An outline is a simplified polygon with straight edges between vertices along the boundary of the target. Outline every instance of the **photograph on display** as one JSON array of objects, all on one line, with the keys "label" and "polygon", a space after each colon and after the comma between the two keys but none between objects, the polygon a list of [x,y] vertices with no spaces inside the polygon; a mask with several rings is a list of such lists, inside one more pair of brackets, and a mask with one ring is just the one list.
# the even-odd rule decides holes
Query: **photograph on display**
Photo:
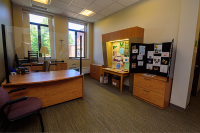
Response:
[{"label": "photograph on display", "polygon": [[168,60],[164,59],[162,59],[162,64],[167,65],[168,64]]},{"label": "photograph on display", "polygon": [[136,63],[132,63],[132,67],[130,68],[136,68]]},{"label": "photograph on display", "polygon": [[135,60],[137,57],[137,55],[133,55],[135,56],[132,56],[132,60]]},{"label": "photograph on display", "polygon": [[149,64],[153,64],[153,59],[148,59],[147,61]]},{"label": "photograph on display", "polygon": [[154,67],[154,70],[157,71],[159,70],[159,67]]},{"label": "photograph on display", "polygon": [[137,49],[135,44],[133,47],[132,45],[132,50],[135,49]]},{"label": "photograph on display", "polygon": [[162,52],[162,44],[154,44],[154,54],[161,54]]},{"label": "photograph on display", "polygon": [[139,55],[143,55],[144,57],[145,53],[146,46],[139,46]]},{"label": "photograph on display", "polygon": [[169,57],[169,52],[162,52],[162,57]]},{"label": "photograph on display", "polygon": [[161,64],[161,57],[159,56],[154,56],[153,62],[153,66],[160,66]]}]

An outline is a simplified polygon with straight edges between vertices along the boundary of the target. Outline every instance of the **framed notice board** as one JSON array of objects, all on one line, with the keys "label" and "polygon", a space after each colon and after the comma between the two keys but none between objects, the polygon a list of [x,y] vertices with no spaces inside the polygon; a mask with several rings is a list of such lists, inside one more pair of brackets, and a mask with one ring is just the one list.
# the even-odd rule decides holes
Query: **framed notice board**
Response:
[{"label": "framed notice board", "polygon": [[133,43],[131,44],[130,55],[130,73],[148,73],[157,75],[165,77],[169,77],[169,73],[171,64],[171,59],[172,55],[173,45],[174,39],[172,42],[158,43],[147,44],[139,43]]}]

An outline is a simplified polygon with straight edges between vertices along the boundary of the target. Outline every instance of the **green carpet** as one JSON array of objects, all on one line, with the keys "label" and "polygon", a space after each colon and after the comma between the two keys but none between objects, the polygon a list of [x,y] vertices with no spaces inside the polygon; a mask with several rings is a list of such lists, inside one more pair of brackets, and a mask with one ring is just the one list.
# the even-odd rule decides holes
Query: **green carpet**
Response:
[{"label": "green carpet", "polygon": [[[128,90],[128,88],[123,89],[123,93],[121,94],[118,89],[109,84],[102,85],[98,81],[93,79],[86,75],[85,78],[85,99],[78,99],[67,102],[54,106],[43,109],[41,112],[43,118],[44,128],[46,132],[200,132],[200,94],[196,97],[192,97],[191,103],[186,112],[181,112],[173,109],[169,107],[164,110],[159,109],[151,105],[133,97],[132,92]],[[32,116],[14,123],[9,126],[8,132],[41,132],[39,117],[37,116]]]}]

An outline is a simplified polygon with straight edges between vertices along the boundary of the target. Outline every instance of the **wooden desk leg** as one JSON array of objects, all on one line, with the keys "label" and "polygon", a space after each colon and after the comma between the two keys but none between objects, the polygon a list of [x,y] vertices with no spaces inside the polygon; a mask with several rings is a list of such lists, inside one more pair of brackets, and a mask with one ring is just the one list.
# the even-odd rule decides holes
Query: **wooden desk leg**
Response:
[{"label": "wooden desk leg", "polygon": [[104,70],[102,70],[102,84],[104,84]]},{"label": "wooden desk leg", "polygon": [[123,88],[123,75],[121,75],[121,79],[120,82],[121,80],[120,85],[120,91],[122,94],[122,88],[123,90],[122,86]]}]

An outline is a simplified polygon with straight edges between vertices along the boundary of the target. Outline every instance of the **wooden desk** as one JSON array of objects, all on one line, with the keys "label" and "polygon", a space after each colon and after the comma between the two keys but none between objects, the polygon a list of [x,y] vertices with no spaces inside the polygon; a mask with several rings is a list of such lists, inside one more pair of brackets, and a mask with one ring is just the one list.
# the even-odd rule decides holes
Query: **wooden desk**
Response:
[{"label": "wooden desk", "polygon": [[23,75],[10,75],[10,82],[12,83],[6,84],[5,80],[1,85],[6,91],[10,91],[10,90],[22,87],[28,87],[26,88],[28,89],[17,92],[10,94],[11,98],[11,100],[19,98],[24,96],[33,97],[37,97],[41,99],[43,103],[43,104],[42,108],[50,106],[81,97],[84,99],[84,74],[80,75],[80,73],[74,70],[63,70],[59,71],[43,72],[38,73],[34,73]]},{"label": "wooden desk", "polygon": [[[63,70],[67,70],[67,63],[50,63],[50,71],[56,71]],[[41,63],[36,63],[38,62],[34,63],[22,63],[22,66],[26,67],[24,66],[30,66],[31,67],[31,71],[41,70],[39,71],[41,71],[43,67],[43,62]]]},{"label": "wooden desk", "polygon": [[123,84],[123,77],[125,76],[129,76],[129,72],[118,72],[118,70],[116,69],[102,68],[102,82],[103,80],[102,84],[104,84],[104,73],[108,73],[119,76],[121,77],[120,82],[120,91],[122,94]]}]

